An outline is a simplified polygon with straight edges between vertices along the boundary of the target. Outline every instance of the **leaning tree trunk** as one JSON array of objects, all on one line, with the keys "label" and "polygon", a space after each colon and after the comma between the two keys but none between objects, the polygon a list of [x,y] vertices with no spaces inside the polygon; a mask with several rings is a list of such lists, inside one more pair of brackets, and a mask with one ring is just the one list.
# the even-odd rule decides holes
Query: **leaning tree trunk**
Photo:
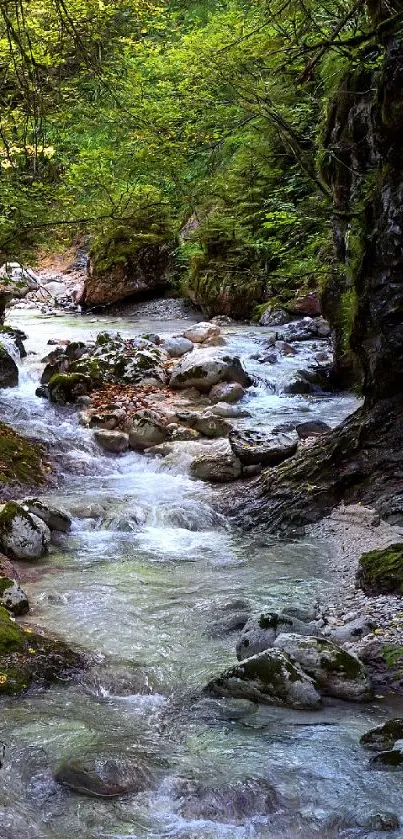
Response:
[{"label": "leaning tree trunk", "polygon": [[[246,505],[246,518],[263,521],[270,530],[286,530],[319,519],[342,500],[375,504],[383,514],[403,512],[403,42],[401,33],[403,0],[368,0],[367,6],[376,34],[373,50],[367,49],[361,66],[351,70],[344,78],[329,110],[325,147],[326,175],[334,196],[334,227],[337,252],[346,269],[337,304],[351,308],[350,345],[362,369],[364,406],[327,437],[281,466],[263,473],[255,501]],[[332,308],[337,310],[336,292],[332,289]],[[381,69],[375,58],[383,54]]]}]

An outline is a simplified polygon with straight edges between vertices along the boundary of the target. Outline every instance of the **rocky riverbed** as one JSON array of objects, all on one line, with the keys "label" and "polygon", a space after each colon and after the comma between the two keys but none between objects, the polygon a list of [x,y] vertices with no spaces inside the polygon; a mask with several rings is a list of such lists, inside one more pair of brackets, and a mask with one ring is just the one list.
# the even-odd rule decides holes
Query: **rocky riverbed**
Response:
[{"label": "rocky riverbed", "polygon": [[[12,591],[21,631],[58,636],[70,651],[86,649],[86,655],[47,689],[35,677],[18,701],[4,698],[0,736],[8,744],[2,774],[1,822],[6,839],[69,839],[73,837],[239,839],[307,836],[377,839],[387,830],[396,832],[401,821],[402,776],[373,770],[359,737],[370,728],[400,713],[400,701],[385,692],[400,689],[397,660],[376,665],[359,644],[399,645],[399,625],[389,618],[400,599],[395,595],[368,596],[353,587],[360,553],[399,542],[401,531],[363,508],[338,511],[297,540],[280,541],[260,528],[242,533],[219,509],[217,501],[224,488],[229,498],[247,490],[257,473],[317,440],[357,406],[354,397],[334,394],[328,374],[331,350],[326,327],[318,317],[276,329],[216,321],[201,323],[160,301],[123,317],[115,316],[48,315],[37,308],[14,309],[9,322],[27,333],[25,362],[16,358],[19,386],[0,393],[2,414],[20,433],[34,435],[57,468],[57,484],[40,490],[40,502],[18,492],[0,516],[0,545],[11,559],[3,562],[3,575],[20,575]],[[5,588],[3,606],[11,610],[11,588]],[[358,623],[364,627],[362,641],[352,634]],[[27,655],[35,661],[35,645],[26,646]],[[164,310],[176,318],[164,321]]]}]

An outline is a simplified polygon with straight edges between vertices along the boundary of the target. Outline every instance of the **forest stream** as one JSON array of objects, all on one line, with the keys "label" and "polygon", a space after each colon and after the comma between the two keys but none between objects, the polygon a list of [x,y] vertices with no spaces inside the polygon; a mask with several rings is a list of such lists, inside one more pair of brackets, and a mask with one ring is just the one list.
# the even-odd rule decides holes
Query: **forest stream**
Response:
[{"label": "forest stream", "polygon": [[[45,319],[39,312],[11,310],[7,322],[26,331],[28,358],[21,362],[19,388],[1,391],[1,415],[17,429],[42,440],[59,453],[63,468],[58,489],[42,494],[73,514],[73,527],[45,557],[29,569],[24,584],[32,605],[29,621],[94,654],[95,664],[75,682],[34,690],[19,698],[2,699],[0,738],[4,745],[0,798],[1,839],[252,839],[358,837],[375,839],[384,835],[378,814],[391,812],[403,819],[403,774],[367,771],[368,758],[359,744],[360,734],[392,715],[403,716],[402,699],[359,704],[328,700],[320,712],[295,711],[238,700],[208,698],[200,694],[206,682],[235,661],[236,633],[223,630],[230,610],[243,609],[255,614],[264,607],[304,606],[331,601],[336,586],[330,545],[313,539],[280,542],[263,531],[241,532],[214,509],[212,486],[189,478],[186,459],[167,466],[162,459],[138,454],[106,455],[95,443],[92,431],[80,426],[76,409],[55,406],[35,395],[49,338],[87,340],[103,330],[117,330],[126,337],[149,332],[170,336],[183,330],[189,322],[141,317],[141,307],[136,319],[67,316]],[[334,426],[356,408],[354,396],[285,396],[281,389],[295,369],[296,359],[287,356],[269,370],[253,358],[271,330],[230,324],[222,329],[228,344],[256,380],[244,400],[252,424],[270,427],[293,418],[319,418]],[[55,784],[53,772],[60,760],[84,754],[144,760],[153,777],[152,790],[111,800],[89,798]],[[269,815],[263,803],[267,783],[275,790],[276,803]]]}]

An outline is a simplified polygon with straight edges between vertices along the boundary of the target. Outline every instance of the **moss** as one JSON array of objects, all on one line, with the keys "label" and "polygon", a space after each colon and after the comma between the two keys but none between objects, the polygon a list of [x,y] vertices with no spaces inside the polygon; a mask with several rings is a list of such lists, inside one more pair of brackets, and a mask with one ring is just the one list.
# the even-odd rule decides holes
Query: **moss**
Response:
[{"label": "moss", "polygon": [[403,594],[403,543],[396,543],[383,550],[376,550],[363,554],[360,559],[357,575],[357,581],[359,586],[366,592]]},{"label": "moss", "polygon": [[396,719],[388,720],[386,723],[368,731],[360,739],[360,744],[369,748],[375,749],[379,751],[387,751],[392,749],[396,741],[403,739],[403,719]]},{"label": "moss", "polygon": [[0,597],[4,594],[7,589],[12,588],[14,584],[14,581],[8,578],[0,576]]},{"label": "moss", "polygon": [[56,374],[52,376],[49,382],[49,397],[51,401],[61,404],[69,402],[74,402],[77,396],[89,393],[92,386],[91,378],[83,373],[74,372],[72,373]]},{"label": "moss", "polygon": [[12,620],[4,607],[0,607],[0,659],[8,654],[24,650],[26,643],[26,637],[24,631],[16,624]]},{"label": "moss", "polygon": [[40,484],[44,482],[44,477],[42,463],[43,449],[40,445],[33,443],[20,435],[12,429],[0,422],[0,484],[16,483],[27,484]]},{"label": "moss", "polygon": [[362,669],[361,664],[358,659],[341,649],[336,652],[333,645],[325,641],[317,641],[321,652],[325,654],[321,657],[320,664],[322,668],[326,671],[334,673],[338,673],[350,679],[356,679],[361,675]]}]

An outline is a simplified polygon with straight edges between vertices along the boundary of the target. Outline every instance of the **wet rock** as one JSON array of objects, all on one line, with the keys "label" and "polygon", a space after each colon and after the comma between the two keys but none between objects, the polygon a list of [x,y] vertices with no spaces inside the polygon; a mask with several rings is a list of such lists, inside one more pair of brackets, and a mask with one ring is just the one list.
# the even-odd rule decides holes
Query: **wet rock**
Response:
[{"label": "wet rock", "polygon": [[25,629],[15,623],[5,609],[0,606],[0,695],[16,695],[20,693],[33,683],[41,685],[47,685],[59,679],[63,681],[77,674],[87,663],[82,655],[68,647],[64,642],[44,636],[30,629]]},{"label": "wet rock", "polygon": [[15,580],[0,576],[0,606],[4,607],[7,611],[16,616],[26,614],[29,610],[29,602],[26,594]]},{"label": "wet rock", "polygon": [[326,423],[320,420],[312,420],[304,423],[300,423],[296,426],[296,430],[298,435],[300,439],[307,439],[313,437],[321,436],[331,431],[331,427]]},{"label": "wet rock", "polygon": [[[108,240],[109,234],[97,239],[96,250],[91,252],[87,268],[87,274],[82,292],[77,302],[86,307],[107,306],[130,298],[147,296],[153,297],[159,289],[165,288],[169,281],[170,248],[161,231],[155,232],[156,241],[143,244],[137,240],[138,231],[126,226],[117,234],[117,238]],[[145,231],[149,233],[149,219]],[[157,223],[154,230],[159,228]]]},{"label": "wet rock", "polygon": [[303,672],[298,663],[293,661],[288,655],[279,650],[270,649],[247,659],[211,681],[205,689],[208,694],[216,696],[249,699],[253,701],[299,709],[315,710],[320,707],[321,699],[312,679]]},{"label": "wet rock", "polygon": [[289,313],[279,306],[268,305],[259,320],[259,325],[264,326],[277,326],[282,325],[287,323],[291,320],[291,316]]},{"label": "wet rock", "polygon": [[143,451],[151,447],[161,444],[166,441],[169,435],[167,426],[163,425],[159,420],[151,415],[144,414],[143,416],[139,415],[134,416],[132,427],[129,432],[129,443],[131,448],[137,451]]},{"label": "wet rock", "polygon": [[0,340],[0,388],[14,387],[18,385],[18,367],[14,359],[3,342]]},{"label": "wet rock", "polygon": [[229,403],[231,404],[239,401],[245,394],[245,390],[243,386],[236,382],[227,383],[223,382],[212,387],[208,397],[213,401],[220,403]]},{"label": "wet rock", "polygon": [[369,815],[363,822],[362,826],[366,829],[372,831],[380,831],[382,832],[395,831],[400,825],[399,819],[395,813],[387,812],[377,812]]},{"label": "wet rock", "polygon": [[171,423],[167,425],[166,429],[169,434],[169,440],[173,442],[182,441],[193,441],[199,439],[201,435],[200,436],[199,432],[192,428],[183,426],[175,423]]},{"label": "wet rock", "polygon": [[38,386],[40,387],[36,388],[35,395],[39,398],[49,399],[49,394],[48,387],[46,386]]},{"label": "wet rock", "polygon": [[373,769],[391,771],[403,771],[403,742],[402,744],[402,749],[394,749],[381,752],[370,759],[369,766]]},{"label": "wet rock", "polygon": [[81,794],[97,798],[113,798],[130,793],[134,794],[142,792],[153,785],[153,778],[149,769],[141,761],[121,758],[110,758],[90,756],[86,756],[65,761],[56,769],[55,778],[57,782]]},{"label": "wet rock", "polygon": [[359,561],[357,576],[357,585],[361,588],[368,594],[396,594],[403,595],[403,543],[396,543],[383,550],[374,550],[362,555]]},{"label": "wet rock", "polygon": [[396,741],[403,739],[403,718],[392,719],[366,732],[360,739],[360,744],[376,751],[388,751],[392,750]]},{"label": "wet rock", "polygon": [[298,355],[298,350],[285,341],[278,340],[275,345],[277,350],[284,356],[294,356]]},{"label": "wet rock", "polygon": [[8,502],[0,509],[0,546],[2,551],[11,558],[30,560],[42,557],[47,551],[50,541],[50,531],[47,525],[37,516],[29,512],[21,505],[15,502]]},{"label": "wet rock", "polygon": [[211,454],[201,455],[192,462],[190,468],[190,472],[193,477],[199,480],[215,483],[224,483],[233,481],[240,478],[242,469],[241,462],[232,454],[219,453]]},{"label": "wet rock", "polygon": [[210,410],[210,413],[218,416],[231,419],[232,418],[236,418],[249,417],[250,413],[244,409],[237,405],[230,404],[224,402],[215,404]]},{"label": "wet rock", "polygon": [[257,430],[252,430],[243,429],[231,431],[229,438],[230,444],[234,453],[245,466],[260,464],[264,466],[273,466],[279,464],[296,453],[299,438],[296,432],[280,433],[275,434],[262,432]]},{"label": "wet rock", "polygon": [[293,660],[297,661],[303,670],[313,678],[318,689],[325,695],[341,699],[353,701],[367,701],[373,697],[373,693],[370,680],[365,667],[358,658],[340,647],[325,639],[311,636],[302,637],[294,633],[279,635],[274,642],[274,647],[288,654]]},{"label": "wet rock", "polygon": [[95,431],[94,435],[97,442],[105,451],[116,453],[121,453],[127,451],[129,447],[129,435],[124,432],[100,429]]},{"label": "wet rock", "polygon": [[36,498],[24,498],[21,503],[26,510],[44,521],[51,531],[55,530],[62,532],[67,532],[70,530],[72,521],[70,515],[64,510],[49,503]]},{"label": "wet rock", "polygon": [[192,351],[194,346],[193,342],[184,337],[178,336],[180,337],[172,337],[164,339],[163,343],[163,347],[167,352],[170,357],[174,358],[178,358]]},{"label": "wet rock", "polygon": [[254,464],[256,465],[244,466],[242,468],[242,474],[245,479],[255,477],[261,474],[263,468],[261,464]]},{"label": "wet rock", "polygon": [[236,652],[238,660],[242,660],[273,647],[276,639],[280,634],[287,633],[293,633],[305,636],[313,636],[318,634],[319,630],[316,622],[312,621],[306,622],[285,613],[266,612],[261,614],[258,618],[251,618],[245,626],[236,648]]},{"label": "wet rock", "polygon": [[283,393],[291,395],[304,395],[313,394],[317,389],[311,382],[306,380],[302,371],[300,371],[291,378],[283,388]]},{"label": "wet rock", "polygon": [[214,338],[220,335],[220,328],[217,324],[209,322],[201,322],[194,325],[184,332],[184,337],[193,343],[202,343],[211,338]]},{"label": "wet rock", "polygon": [[170,387],[177,389],[195,388],[204,393],[210,391],[212,387],[220,382],[237,382],[243,387],[248,387],[251,383],[250,378],[243,368],[239,358],[225,355],[217,355],[209,349],[203,349],[186,355],[172,371],[170,381]]},{"label": "wet rock", "polygon": [[232,426],[227,423],[224,418],[214,415],[208,411],[202,414],[190,412],[178,412],[177,416],[180,421],[192,428],[204,436],[213,439],[228,436]]},{"label": "wet rock", "polygon": [[179,800],[179,812],[182,817],[188,820],[199,820],[218,821],[233,824],[243,824],[246,819],[258,816],[264,816],[275,811],[278,805],[278,797],[273,786],[263,780],[249,779],[234,782],[221,786],[205,786],[200,782],[178,779],[174,785],[173,793]]},{"label": "wet rock", "polygon": [[294,321],[284,326],[281,332],[277,337],[281,340],[291,343],[298,341],[302,341],[311,340],[316,338],[323,339],[327,339],[331,334],[331,330],[329,324],[321,317],[311,318],[313,317],[304,317],[302,320]]}]

